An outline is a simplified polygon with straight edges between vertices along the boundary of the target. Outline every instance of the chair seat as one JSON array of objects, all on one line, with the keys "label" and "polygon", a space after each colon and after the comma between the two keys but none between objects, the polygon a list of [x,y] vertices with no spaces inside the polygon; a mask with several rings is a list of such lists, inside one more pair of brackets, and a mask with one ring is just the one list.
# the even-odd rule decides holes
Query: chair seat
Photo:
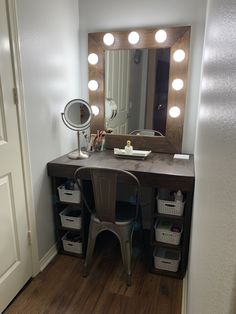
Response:
[{"label": "chair seat", "polygon": [[[134,220],[134,219],[136,212],[136,205],[131,204],[128,202],[124,202],[118,201],[120,202],[116,202],[116,219],[115,224],[120,225],[124,225],[132,223]],[[90,218],[96,222],[100,222],[100,221],[96,216],[94,213]]]}]

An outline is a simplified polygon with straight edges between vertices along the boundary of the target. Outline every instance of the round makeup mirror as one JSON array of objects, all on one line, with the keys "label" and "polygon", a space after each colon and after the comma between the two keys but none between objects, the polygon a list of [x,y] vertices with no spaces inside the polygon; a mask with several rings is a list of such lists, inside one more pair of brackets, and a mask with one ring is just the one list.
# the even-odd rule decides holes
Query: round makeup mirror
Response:
[{"label": "round makeup mirror", "polygon": [[86,152],[81,150],[80,139],[80,134],[89,128],[92,115],[92,111],[88,103],[85,101],[81,99],[73,99],[66,105],[63,113],[61,113],[62,119],[65,125],[72,130],[77,131],[78,143],[78,149],[67,156],[71,159],[81,159],[88,158],[89,154]]}]

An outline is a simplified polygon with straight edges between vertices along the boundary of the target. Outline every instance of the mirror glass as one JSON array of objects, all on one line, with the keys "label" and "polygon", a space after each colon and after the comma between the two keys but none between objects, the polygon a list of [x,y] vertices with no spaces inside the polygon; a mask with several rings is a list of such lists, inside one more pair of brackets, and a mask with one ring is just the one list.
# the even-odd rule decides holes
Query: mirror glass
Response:
[{"label": "mirror glass", "polygon": [[[105,118],[106,128],[112,129],[114,134],[129,134],[137,130],[147,129],[155,131],[159,131],[141,135],[165,135],[166,131],[166,121],[168,101],[169,72],[170,66],[170,48],[153,48],[151,49],[145,48],[143,49],[131,49],[109,50],[105,51]],[[114,106],[116,106],[115,114],[110,115],[113,111]]]},{"label": "mirror glass", "polygon": [[73,127],[80,129],[82,129],[86,127],[89,123],[91,119],[91,110],[88,104],[85,102],[81,100],[71,100],[66,106],[64,112],[65,119],[67,123]]}]

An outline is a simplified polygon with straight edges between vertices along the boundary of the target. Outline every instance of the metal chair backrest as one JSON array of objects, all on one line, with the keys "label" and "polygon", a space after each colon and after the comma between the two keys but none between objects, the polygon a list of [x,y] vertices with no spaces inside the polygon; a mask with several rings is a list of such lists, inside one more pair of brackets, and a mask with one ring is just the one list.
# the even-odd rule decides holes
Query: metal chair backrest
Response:
[{"label": "metal chair backrest", "polygon": [[160,131],[149,129],[137,129],[139,130],[134,130],[128,134],[133,135],[149,136],[158,136],[163,137],[163,135]]},{"label": "metal chair backrest", "polygon": [[[135,197],[136,213],[134,219],[137,218],[138,212],[139,203],[140,185],[139,181],[136,176],[131,173],[127,171],[122,170],[118,170],[110,168],[86,167],[80,167],[75,172],[74,177],[78,184],[83,199],[86,206],[90,213],[94,213],[97,218],[101,221],[111,222],[114,223],[116,218],[117,187],[117,183],[121,183],[125,185],[131,185],[133,188],[135,193]],[[95,204],[95,212],[89,207],[89,203],[85,196],[79,180],[84,178],[92,180],[93,191]]]}]

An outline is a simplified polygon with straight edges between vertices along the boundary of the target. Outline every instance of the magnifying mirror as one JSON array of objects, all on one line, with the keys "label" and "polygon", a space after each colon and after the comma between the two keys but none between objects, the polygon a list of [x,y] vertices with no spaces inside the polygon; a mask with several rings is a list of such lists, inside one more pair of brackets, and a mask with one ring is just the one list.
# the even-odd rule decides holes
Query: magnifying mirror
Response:
[{"label": "magnifying mirror", "polygon": [[85,101],[81,99],[75,99],[73,100],[72,100],[66,105],[63,113],[61,113],[62,119],[65,125],[72,130],[77,131],[78,145],[78,150],[75,151],[67,155],[71,159],[84,159],[89,157],[88,153],[81,150],[80,139],[80,134],[89,128],[92,115],[92,111],[88,103]]}]

